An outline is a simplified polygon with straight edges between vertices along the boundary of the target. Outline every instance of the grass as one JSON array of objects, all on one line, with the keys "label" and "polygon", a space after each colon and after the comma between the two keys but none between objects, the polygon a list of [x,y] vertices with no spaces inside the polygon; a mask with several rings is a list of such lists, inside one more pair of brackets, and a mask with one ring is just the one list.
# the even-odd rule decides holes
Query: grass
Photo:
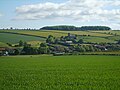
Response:
[{"label": "grass", "polygon": [[116,41],[120,40],[120,36],[111,36],[107,37],[104,37],[107,39]]},{"label": "grass", "polygon": [[[114,43],[117,42],[113,39],[111,39],[104,37],[97,37],[93,36],[95,37],[89,36],[90,37],[86,36],[79,36],[80,39],[84,39],[82,40],[86,42],[99,43]],[[112,37],[111,36],[111,38],[112,38]]]},{"label": "grass", "polygon": [[[38,41],[30,41],[26,43],[33,45],[31,46],[35,47],[39,47],[42,42]],[[44,41],[43,40],[43,42],[44,42]]]},{"label": "grass", "polygon": [[103,36],[107,37],[108,36],[113,36],[111,35],[110,35],[102,33],[96,32],[84,31],[59,31],[55,30],[57,31],[52,31],[52,32],[65,33],[69,33],[79,35],[84,35],[97,36]]},{"label": "grass", "polygon": [[113,36],[111,35],[110,35],[102,33],[97,32],[83,31],[67,31],[53,30],[47,30],[33,31],[29,31],[25,30],[27,31],[23,30],[1,30],[3,33],[3,31],[8,32],[12,32],[24,34],[33,35],[39,36],[48,37],[48,35],[54,35],[52,36],[57,37],[66,36],[68,33],[80,35],[85,35],[98,36]]},{"label": "grass", "polygon": [[[31,39],[33,40],[26,40],[29,41],[37,41],[41,40],[37,37],[34,36],[48,37],[48,35],[53,35],[55,37],[67,36],[68,34],[69,33],[79,35],[91,35],[87,37],[85,36],[78,36],[84,39],[83,40],[86,42],[99,43],[116,43],[116,41],[120,39],[119,37],[120,37],[119,35],[120,31],[67,31],[53,30],[46,30],[34,31],[20,30],[0,30],[0,32],[9,32],[21,34],[27,34],[25,35],[23,36],[29,37],[27,36],[26,35],[35,35],[33,36],[28,36],[30,37],[25,39]],[[1,37],[4,38],[0,41],[2,42],[6,42],[4,43],[11,41],[11,40],[6,37]],[[112,33],[114,34],[108,34],[109,32]],[[117,36],[114,35],[116,32]],[[19,37],[22,39],[24,38]],[[18,35],[16,34],[15,34],[16,36]],[[12,40],[13,42],[15,41],[13,40]],[[8,39],[3,39],[6,38]],[[34,39],[32,39],[33,37]]]},{"label": "grass", "polygon": [[0,42],[0,47],[9,47],[6,43]]},{"label": "grass", "polygon": [[84,52],[79,54],[85,54],[92,55],[90,54],[97,55],[95,54],[100,55],[119,55],[120,57],[120,51],[108,51],[110,52],[106,51],[107,52]]},{"label": "grass", "polygon": [[54,35],[52,36],[57,37],[66,36],[68,34],[66,33],[61,33],[49,31],[45,31],[47,30],[43,31],[42,30],[40,31],[29,31],[25,30],[27,31],[23,30],[3,30],[5,31],[1,30],[3,32],[11,32],[23,34],[32,35],[46,37],[50,36],[48,35]]},{"label": "grass", "polygon": [[19,42],[20,40],[28,42],[26,41],[37,41],[35,40],[41,41],[45,41],[45,39],[43,38],[31,36],[21,35],[14,34],[8,33],[0,33],[0,42],[6,43],[10,43],[14,44]]},{"label": "grass", "polygon": [[12,57],[0,57],[0,89],[3,90],[120,90],[120,57],[118,56],[60,56],[56,57],[52,56],[16,56]]},{"label": "grass", "polygon": [[91,31],[94,32],[104,34],[105,34],[105,33],[110,35],[111,33],[114,34],[120,35],[120,30],[112,30],[110,31]]}]

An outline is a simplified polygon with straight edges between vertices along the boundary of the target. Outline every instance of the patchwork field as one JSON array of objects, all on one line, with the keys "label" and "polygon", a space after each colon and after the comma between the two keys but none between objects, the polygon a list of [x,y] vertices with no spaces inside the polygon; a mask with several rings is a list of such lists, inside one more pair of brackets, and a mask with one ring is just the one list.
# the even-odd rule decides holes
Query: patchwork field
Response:
[{"label": "patchwork field", "polygon": [[92,31],[92,32],[104,34],[110,34],[108,35],[112,34],[115,34],[120,35],[120,31],[118,30],[112,30],[110,31]]},{"label": "patchwork field", "polygon": [[57,33],[59,32],[48,30],[50,31],[45,30],[41,31],[43,30],[39,31],[34,31],[30,30],[32,31],[22,30],[2,30],[2,32],[12,32],[20,34],[32,35],[37,36],[48,37],[49,35],[53,35],[55,37],[59,37],[68,35],[66,34],[68,33]]},{"label": "patchwork field", "polygon": [[[79,38],[84,40],[86,42],[99,43],[115,43],[116,42],[115,39],[117,40],[115,36],[114,38],[112,37],[101,37],[91,36],[87,37],[89,36],[79,36]],[[112,38],[114,39],[111,39]]]},{"label": "patchwork field", "polygon": [[[70,33],[76,35],[78,35],[78,38],[83,39],[83,41],[87,42],[98,43],[116,43],[120,38],[120,31],[67,31],[51,30],[46,30],[34,31],[30,30],[32,31],[28,30],[29,31],[25,30],[0,30],[0,42],[7,43],[15,44],[19,42],[19,40],[22,40],[28,42],[43,42],[45,41],[45,37],[46,39],[49,35],[53,35],[55,37],[67,36],[69,32]],[[85,35],[87,36],[84,36]]]},{"label": "patchwork field", "polygon": [[52,56],[15,56],[11,57],[0,57],[0,89],[3,90],[120,90],[120,57],[118,56],[60,56],[56,57]]}]

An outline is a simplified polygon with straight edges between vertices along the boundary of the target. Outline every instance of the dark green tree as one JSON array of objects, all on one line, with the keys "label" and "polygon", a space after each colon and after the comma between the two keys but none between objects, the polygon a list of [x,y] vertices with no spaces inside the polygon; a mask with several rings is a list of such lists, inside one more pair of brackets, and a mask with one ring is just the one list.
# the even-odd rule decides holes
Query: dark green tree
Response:
[{"label": "dark green tree", "polygon": [[19,46],[23,46],[24,44],[24,43],[21,39],[19,42]]},{"label": "dark green tree", "polygon": [[42,54],[47,54],[48,52],[48,48],[46,47],[40,47],[39,49],[39,53]]},{"label": "dark green tree", "polygon": [[38,51],[39,51],[40,54],[47,54],[49,50],[47,44],[45,43],[41,43]]},{"label": "dark green tree", "polygon": [[86,26],[78,27],[66,25],[60,25],[58,26],[46,26],[41,28],[41,29],[48,30],[59,30],[70,31],[74,31],[77,30],[75,31],[82,30],[111,30],[111,28],[107,26]]},{"label": "dark green tree", "polygon": [[83,39],[80,39],[78,42],[78,43],[83,44],[83,42],[84,44]]},{"label": "dark green tree", "polygon": [[120,44],[120,40],[118,40],[117,44]]},{"label": "dark green tree", "polygon": [[47,44],[46,43],[42,43],[41,42],[40,47],[47,47]]},{"label": "dark green tree", "polygon": [[55,38],[51,35],[49,35],[46,41],[47,43],[51,43],[51,44],[55,42]]},{"label": "dark green tree", "polygon": [[95,50],[93,46],[91,45],[89,45],[89,51],[94,52]]},{"label": "dark green tree", "polygon": [[21,52],[17,49],[16,48],[14,54],[17,55],[21,54],[19,53]]}]

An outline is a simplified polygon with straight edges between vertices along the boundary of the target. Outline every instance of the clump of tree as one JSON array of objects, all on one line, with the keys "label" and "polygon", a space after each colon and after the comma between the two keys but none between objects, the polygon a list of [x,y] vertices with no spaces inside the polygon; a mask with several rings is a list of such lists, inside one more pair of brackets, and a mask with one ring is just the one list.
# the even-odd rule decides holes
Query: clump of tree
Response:
[{"label": "clump of tree", "polygon": [[78,27],[66,25],[61,25],[57,26],[46,26],[41,28],[41,30],[61,30],[70,31],[74,31],[87,30],[111,30],[111,28],[107,26],[86,26]]},{"label": "clump of tree", "polygon": [[79,39],[78,43],[81,44],[85,43],[84,42],[83,39]]},{"label": "clump of tree", "polygon": [[84,26],[80,27],[80,30],[111,30],[111,28],[106,26]]},{"label": "clump of tree", "polygon": [[90,52],[101,51],[101,50],[97,48],[92,45],[78,45],[74,47],[75,51],[80,52]]},{"label": "clump of tree", "polygon": [[14,54],[15,55],[20,55],[21,52],[19,51],[21,50],[15,49]]},{"label": "clump of tree", "polygon": [[25,55],[34,55],[38,54],[38,49],[34,47],[32,47],[28,44],[25,44],[22,51]]},{"label": "clump of tree", "polygon": [[51,35],[50,34],[46,40],[46,42],[51,44],[55,42],[55,37],[54,37]]},{"label": "clump of tree", "polygon": [[117,44],[120,44],[120,40],[118,40]]},{"label": "clump of tree", "polygon": [[77,27],[73,26],[64,25],[61,25],[57,26],[46,26],[41,28],[42,31],[43,29],[46,30],[65,30],[72,31],[77,30]]},{"label": "clump of tree", "polygon": [[38,51],[39,51],[39,54],[49,54],[49,49],[46,43],[41,43]]},{"label": "clump of tree", "polygon": [[19,42],[19,46],[24,46],[24,43],[21,39]]}]

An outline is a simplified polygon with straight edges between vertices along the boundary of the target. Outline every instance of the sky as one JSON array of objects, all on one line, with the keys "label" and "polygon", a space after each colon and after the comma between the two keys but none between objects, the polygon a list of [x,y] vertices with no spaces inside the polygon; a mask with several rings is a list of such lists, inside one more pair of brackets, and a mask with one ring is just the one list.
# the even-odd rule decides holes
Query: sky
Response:
[{"label": "sky", "polygon": [[84,26],[108,26],[115,30],[120,30],[120,0],[0,0],[0,28],[11,28],[9,27],[18,28],[36,28],[38,29],[44,26],[57,25],[65,25]]}]

